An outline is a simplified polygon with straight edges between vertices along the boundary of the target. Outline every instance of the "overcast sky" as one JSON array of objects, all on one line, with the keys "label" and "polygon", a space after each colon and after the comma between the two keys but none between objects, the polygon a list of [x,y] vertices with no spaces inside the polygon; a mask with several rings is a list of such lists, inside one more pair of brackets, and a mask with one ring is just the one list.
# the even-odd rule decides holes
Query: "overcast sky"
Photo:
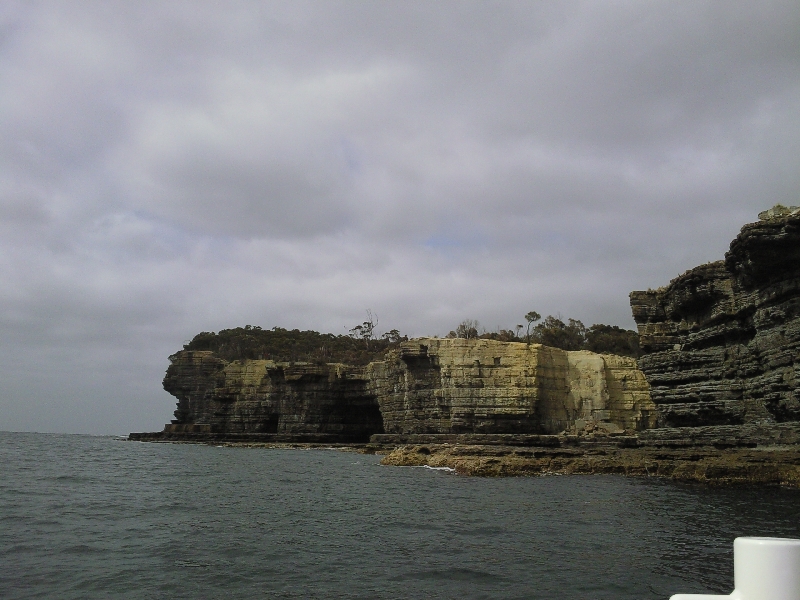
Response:
[{"label": "overcast sky", "polygon": [[345,333],[371,310],[379,316],[379,333],[395,328],[410,336],[446,334],[464,319],[476,319],[489,330],[515,326],[529,310],[632,328],[628,292],[660,286],[692,266],[721,258],[741,226],[775,203],[800,204],[800,5],[797,1],[383,2],[46,2],[3,0],[0,14],[0,429],[107,434],[160,429],[172,416],[175,400],[160,388],[168,357],[197,333],[250,324]]}]

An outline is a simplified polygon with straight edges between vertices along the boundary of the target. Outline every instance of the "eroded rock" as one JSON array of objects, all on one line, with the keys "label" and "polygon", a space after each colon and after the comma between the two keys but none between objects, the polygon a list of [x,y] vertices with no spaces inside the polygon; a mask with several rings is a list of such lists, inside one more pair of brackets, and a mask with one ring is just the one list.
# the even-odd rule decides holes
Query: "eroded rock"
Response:
[{"label": "eroded rock", "polygon": [[209,434],[235,436],[271,435],[288,436],[329,435],[341,441],[364,441],[374,434],[550,434],[568,430],[618,432],[652,427],[655,414],[645,379],[633,359],[584,351],[569,352],[543,346],[485,340],[422,338],[402,343],[399,350],[388,353],[386,360],[373,362],[364,368],[333,364],[277,363],[265,360],[225,361],[209,351],[182,351],[172,356],[163,387],[179,399],[174,422],[164,430],[172,436]]},{"label": "eroded rock", "polygon": [[680,481],[717,484],[740,484],[777,485],[800,487],[800,447],[719,449],[711,447],[692,448],[688,450],[664,448],[618,448],[608,447],[586,448],[527,448],[469,445],[404,445],[396,448],[382,459],[381,464],[399,466],[424,466],[453,469],[457,474],[489,477],[504,476],[576,475],[605,474],[664,478]]},{"label": "eroded rock", "polygon": [[[209,351],[182,351],[170,357],[171,363],[164,380],[164,388],[179,399],[174,422],[165,428],[166,433],[265,434],[289,436],[327,435],[329,441],[367,441],[370,435],[382,432],[382,420],[376,399],[365,391],[363,368],[334,364],[278,363],[264,360],[224,361]],[[196,426],[187,431],[186,425]]]},{"label": "eroded rock", "polygon": [[631,305],[638,326],[643,354],[638,363],[650,384],[651,397],[658,409],[658,426],[675,427],[792,422],[800,420],[800,271],[800,209],[777,207],[760,214],[761,221],[744,226],[726,254],[724,260],[697,267],[674,279],[665,288],[630,293]]},{"label": "eroded rock", "polygon": [[633,359],[584,351],[566,351],[535,344],[486,340],[420,338],[402,343],[400,351],[390,354],[385,361],[372,363],[365,369],[371,391],[379,401],[386,434],[455,433],[557,433],[569,429],[603,426],[609,431],[640,430],[652,426],[655,416],[646,381]]}]

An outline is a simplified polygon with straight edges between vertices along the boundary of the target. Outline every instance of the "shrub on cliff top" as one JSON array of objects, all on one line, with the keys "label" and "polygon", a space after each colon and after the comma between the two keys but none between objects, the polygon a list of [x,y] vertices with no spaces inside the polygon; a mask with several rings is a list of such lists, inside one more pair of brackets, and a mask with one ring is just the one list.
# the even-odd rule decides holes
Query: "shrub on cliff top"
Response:
[{"label": "shrub on cliff top", "polygon": [[[550,315],[535,326],[529,327],[535,319],[528,319],[529,328],[525,335],[520,335],[521,325],[517,326],[516,331],[502,329],[498,332],[484,333],[478,336],[485,339],[493,339],[501,341],[527,341],[565,350],[588,350],[599,353],[613,354],[637,358],[640,354],[638,332],[604,324],[595,324],[588,328],[579,320],[569,318],[565,323],[561,318]],[[538,317],[538,313],[529,313],[529,315]]]},{"label": "shrub on cliff top", "polygon": [[595,324],[587,329],[581,321],[569,318],[566,324],[558,317],[548,316],[545,320],[534,327],[531,338],[534,342],[566,350],[588,350],[599,353],[606,353],[634,357],[639,357],[639,340],[637,332],[603,324]]},{"label": "shrub on cliff top", "polygon": [[[354,365],[363,365],[382,358],[386,352],[408,338],[394,329],[379,338],[350,335],[337,335],[312,331],[289,330],[278,327],[266,330],[259,326],[248,326],[212,332],[200,332],[185,346],[183,350],[210,350],[226,361],[254,359],[274,360],[278,362],[344,363]],[[636,332],[609,325],[595,324],[587,329],[580,320],[568,319],[566,323],[560,318],[551,315],[530,329],[530,342],[568,350],[587,350],[633,357],[639,357],[639,340]],[[514,330],[505,330],[477,335],[477,321],[464,321],[460,335],[454,331],[447,337],[477,337],[502,341],[525,341],[527,335],[520,335],[523,325],[518,325]]]},{"label": "shrub on cliff top", "polygon": [[612,326],[600,324],[593,324],[586,333],[586,349],[590,350],[594,352],[615,354],[637,358],[640,356],[639,336],[636,331],[626,330],[617,326]]},{"label": "shrub on cliff top", "polygon": [[273,360],[277,362],[313,362],[320,363],[337,362],[355,365],[363,365],[381,358],[387,350],[407,338],[401,337],[396,330],[379,339],[364,340],[345,335],[324,334],[314,331],[289,330],[277,327],[268,330],[248,325],[243,328],[227,329],[217,332],[203,332],[196,335],[189,343],[184,345],[184,350],[210,350],[227,361],[253,359]]}]

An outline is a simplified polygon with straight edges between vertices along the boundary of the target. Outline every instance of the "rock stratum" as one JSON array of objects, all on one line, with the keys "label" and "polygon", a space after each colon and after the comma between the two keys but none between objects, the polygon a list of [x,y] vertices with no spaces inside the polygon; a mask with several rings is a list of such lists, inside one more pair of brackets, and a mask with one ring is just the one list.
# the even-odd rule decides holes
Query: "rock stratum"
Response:
[{"label": "rock stratum", "polygon": [[665,427],[686,427],[756,423],[800,422],[800,213],[800,209],[776,207],[761,214],[758,222],[745,225],[722,260],[692,269],[659,289],[631,293],[630,299],[634,318],[638,327],[642,352],[639,365],[650,385],[651,397],[657,408],[656,426]]},{"label": "rock stratum", "polygon": [[390,354],[385,361],[371,363],[366,370],[368,389],[377,398],[386,434],[453,433],[492,434],[523,433],[553,434],[572,429],[600,428],[607,431],[640,430],[652,426],[655,416],[646,381],[633,359],[584,351],[566,351],[541,345],[485,340],[422,338],[402,343],[399,352]]},{"label": "rock stratum", "polygon": [[382,465],[423,466],[453,469],[457,474],[489,477],[498,476],[576,475],[600,474],[666,478],[678,481],[697,483],[779,485],[800,488],[800,447],[719,449],[713,447],[698,447],[689,451],[672,448],[618,448],[608,446],[551,448],[526,448],[485,445],[406,445],[395,448],[382,460]]},{"label": "rock stratum", "polygon": [[268,436],[276,441],[365,442],[375,435],[448,434],[553,434],[569,430],[600,430],[610,433],[651,428],[655,421],[655,407],[649,397],[648,384],[632,358],[581,351],[566,351],[541,345],[489,340],[421,338],[403,342],[382,360],[360,367],[337,364],[278,363],[266,360],[224,360],[210,351],[181,351],[171,357],[163,387],[179,399],[174,421],[165,427],[162,437],[206,437],[256,440]]}]

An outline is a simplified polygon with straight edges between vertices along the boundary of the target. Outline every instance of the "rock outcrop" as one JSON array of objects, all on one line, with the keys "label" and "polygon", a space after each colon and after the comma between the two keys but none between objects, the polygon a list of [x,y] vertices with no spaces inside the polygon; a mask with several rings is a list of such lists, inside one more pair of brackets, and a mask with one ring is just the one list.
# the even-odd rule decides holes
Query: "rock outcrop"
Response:
[{"label": "rock outcrop", "polygon": [[534,344],[481,340],[422,338],[402,343],[399,350],[387,353],[386,359],[362,367],[328,364],[277,363],[264,360],[225,361],[209,351],[182,351],[172,356],[163,387],[179,399],[174,421],[164,429],[175,437],[203,435],[237,438],[270,435],[299,440],[304,436],[327,436],[327,441],[358,442],[377,434],[550,434],[570,430],[618,432],[651,428],[656,416],[645,379],[631,358],[580,351],[570,352]]},{"label": "rock outcrop", "polygon": [[663,427],[693,427],[697,426],[783,423],[800,421],[800,234],[800,209],[776,207],[761,214],[758,222],[745,225],[722,260],[695,268],[674,279],[665,288],[630,293],[631,305],[638,326],[643,354],[638,363],[650,385],[651,398],[657,407],[657,425]]},{"label": "rock outcrop", "polygon": [[235,435],[252,434],[273,434],[287,436],[328,435],[327,439],[346,442],[367,440],[370,435],[382,432],[382,419],[375,398],[366,394],[363,368],[334,364],[321,365],[278,363],[266,360],[224,361],[209,351],[182,351],[170,357],[171,363],[164,379],[164,388],[179,399],[174,422],[165,429],[168,434],[205,433]]},{"label": "rock outcrop", "polygon": [[655,423],[654,407],[649,397],[648,386],[634,359],[585,351],[566,351],[541,345],[478,339],[419,338],[402,343],[399,352],[391,353],[385,361],[371,363],[366,370],[370,390],[378,399],[386,434],[450,433],[557,433],[568,429],[601,428],[612,431],[645,429]]},{"label": "rock outcrop", "polygon": [[786,446],[779,448],[749,448],[719,449],[712,446],[696,447],[688,450],[668,448],[560,447],[523,448],[506,446],[410,444],[394,448],[381,462],[386,465],[407,466],[429,466],[435,468],[448,468],[462,475],[489,476],[516,476],[606,474],[664,478],[677,481],[718,484],[779,485],[800,488],[800,446]]}]

